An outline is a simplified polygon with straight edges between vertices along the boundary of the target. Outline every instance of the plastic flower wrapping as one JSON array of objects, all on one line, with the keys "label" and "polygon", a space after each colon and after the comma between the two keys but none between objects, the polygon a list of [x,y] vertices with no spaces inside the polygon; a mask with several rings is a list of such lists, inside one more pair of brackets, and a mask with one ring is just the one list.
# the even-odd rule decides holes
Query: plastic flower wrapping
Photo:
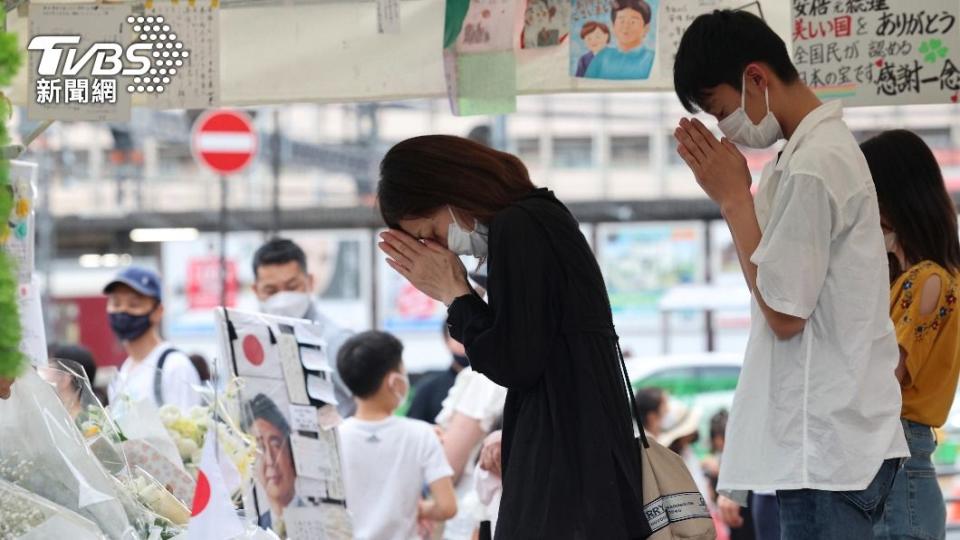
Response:
[{"label": "plastic flower wrapping", "polygon": [[[204,391],[208,405],[184,411],[168,405],[158,410],[150,403],[119,401],[108,410],[101,405],[80,369],[60,360],[52,360],[50,366],[27,371],[15,384],[10,399],[0,402],[0,432],[17,436],[0,438],[0,540],[19,538],[26,540],[57,537],[61,526],[72,531],[71,539],[171,540],[185,537],[195,485],[194,477],[206,437],[216,432],[224,477],[238,504],[243,483],[250,481],[256,454],[255,440],[240,430],[228,405],[235,399],[241,382],[233,380],[224,392]],[[274,535],[252,525],[240,539],[276,539]]]},{"label": "plastic flower wrapping", "polygon": [[112,474],[118,474],[127,469],[128,465],[120,445],[125,438],[118,426],[113,422],[97,398],[81,367],[70,360],[52,359],[49,366],[36,368],[38,373],[42,379],[50,384],[54,389],[67,412],[71,416],[91,451],[101,464]]},{"label": "plastic flower wrapping", "polygon": [[[68,537],[72,540],[101,540],[105,538],[94,523],[78,514],[24,489],[9,481],[0,480],[0,539],[37,540],[47,538]],[[8,470],[6,474],[17,474],[16,470]]]},{"label": "plastic flower wrapping", "polygon": [[[111,494],[122,509],[133,531],[124,538],[145,538],[167,540],[180,533],[189,516],[183,517],[185,510],[183,503],[172,497],[161,497],[156,490],[167,491],[142,470],[130,467],[122,446],[126,438],[101,405],[79,367],[74,370],[69,362],[55,359],[51,362],[51,366],[38,368],[39,378],[47,383],[60,403],[59,414],[64,415],[61,422],[71,427],[87,450],[87,458],[91,457],[99,466],[98,477],[105,477],[112,488]],[[44,405],[49,407],[48,414],[57,415],[55,403],[45,401]],[[0,403],[0,415],[4,405]]]},{"label": "plastic flower wrapping", "polygon": [[0,479],[7,481],[89,519],[110,539],[130,539],[139,538],[122,501],[124,496],[117,482],[90,451],[73,418],[59,398],[57,392],[34,371],[28,370],[16,381],[10,398],[0,402],[0,433],[11,434],[0,438],[0,461],[7,465],[0,469]]}]

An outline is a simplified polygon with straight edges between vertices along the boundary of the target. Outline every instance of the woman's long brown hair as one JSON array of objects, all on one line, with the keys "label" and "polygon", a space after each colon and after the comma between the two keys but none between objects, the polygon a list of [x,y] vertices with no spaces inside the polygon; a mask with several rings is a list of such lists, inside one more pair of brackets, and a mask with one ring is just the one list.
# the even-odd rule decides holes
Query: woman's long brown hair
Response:
[{"label": "woman's long brown hair", "polygon": [[[895,233],[909,265],[929,260],[952,272],[960,272],[960,240],[958,236],[957,211],[945,185],[940,167],[932,151],[918,135],[908,130],[889,130],[871,138],[860,145],[865,156],[875,184],[881,215]],[[891,283],[908,269],[901,267],[894,256],[891,261]]]},{"label": "woman's long brown hair", "polygon": [[525,165],[515,156],[460,137],[445,135],[430,135],[408,139],[397,144],[388,151],[381,163],[378,190],[378,206],[387,227],[399,228],[399,220],[427,216],[447,204],[467,212],[482,222],[489,222],[493,215],[535,189]]}]

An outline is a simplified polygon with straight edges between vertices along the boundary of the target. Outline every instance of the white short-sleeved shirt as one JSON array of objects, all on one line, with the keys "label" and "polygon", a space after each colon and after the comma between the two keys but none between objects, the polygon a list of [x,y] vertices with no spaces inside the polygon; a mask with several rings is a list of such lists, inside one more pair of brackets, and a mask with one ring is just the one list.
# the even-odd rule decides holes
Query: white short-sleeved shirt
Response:
[{"label": "white short-sleeved shirt", "polygon": [[423,487],[445,477],[452,477],[453,472],[446,458],[440,441],[432,426],[419,420],[392,416],[383,420],[374,422],[348,418],[338,428],[340,438],[344,484],[347,498],[347,506],[352,516],[355,540],[408,540],[417,538],[416,517]]},{"label": "white short-sleeved shirt", "polygon": [[[120,395],[125,395],[134,401],[146,400],[156,405],[154,389],[155,374],[160,356],[173,346],[165,342],[155,347],[142,361],[137,362],[130,358],[126,359],[120,369],[117,377],[109,388],[109,398],[112,403]],[[200,384],[199,374],[188,357],[181,352],[173,351],[166,357],[161,377],[162,396],[165,404],[174,405],[185,411],[194,406],[202,404],[200,395],[194,390],[194,386]]]},{"label": "white short-sleeved shirt", "polygon": [[459,413],[479,421],[481,429],[486,432],[490,431],[497,418],[502,416],[506,397],[507,389],[494,383],[484,375],[469,368],[465,368],[458,373],[454,383],[443,402],[441,410],[436,419],[436,423],[443,427],[449,423],[454,413]]},{"label": "white short-sleeved shirt", "polygon": [[869,485],[885,459],[910,456],[899,419],[901,407],[900,388],[894,373],[900,355],[889,314],[888,264],[881,230],[875,189],[866,160],[844,122],[840,102],[829,102],[806,116],[776,161],[764,169],[755,204],[763,239],[750,259],[758,268],[757,289],[768,306],[778,312],[807,319],[802,333],[787,341],[776,338],[755,300],[752,307],[752,326],[744,364],[727,427],[727,440],[719,480],[719,490],[782,490],[807,488],[832,491],[863,490]]}]

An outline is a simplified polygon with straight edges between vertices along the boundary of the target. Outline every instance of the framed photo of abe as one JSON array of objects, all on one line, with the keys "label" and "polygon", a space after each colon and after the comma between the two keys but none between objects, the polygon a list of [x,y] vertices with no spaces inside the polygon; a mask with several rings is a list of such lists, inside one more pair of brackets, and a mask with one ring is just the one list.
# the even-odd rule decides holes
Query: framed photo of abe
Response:
[{"label": "framed photo of abe", "polygon": [[232,372],[240,379],[239,406],[242,428],[256,440],[258,451],[251,485],[245,487],[244,501],[248,520],[285,538],[312,540],[349,540],[353,535],[346,504],[336,427],[339,422],[332,386],[332,367],[326,356],[326,344],[320,337],[319,327],[313,322],[220,308],[217,312],[217,326],[224,358],[228,359]]}]

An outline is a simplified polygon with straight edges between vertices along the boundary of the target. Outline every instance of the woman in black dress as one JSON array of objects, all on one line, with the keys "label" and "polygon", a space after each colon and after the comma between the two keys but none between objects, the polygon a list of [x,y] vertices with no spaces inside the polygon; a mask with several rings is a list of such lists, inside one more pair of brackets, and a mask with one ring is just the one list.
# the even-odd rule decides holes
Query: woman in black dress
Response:
[{"label": "woman in black dress", "polygon": [[[502,457],[503,491],[496,533],[497,539],[645,539],[651,532],[642,511],[641,474],[637,432],[630,411],[630,396],[601,271],[572,214],[549,190],[535,188],[519,158],[462,138],[436,135],[409,139],[394,146],[382,160],[378,194],[380,211],[390,231],[382,234],[379,246],[389,257],[387,262],[421,291],[447,305],[450,334],[464,345],[472,368],[508,389],[503,421]],[[473,255],[488,263],[488,305],[470,289],[458,255]]]}]

